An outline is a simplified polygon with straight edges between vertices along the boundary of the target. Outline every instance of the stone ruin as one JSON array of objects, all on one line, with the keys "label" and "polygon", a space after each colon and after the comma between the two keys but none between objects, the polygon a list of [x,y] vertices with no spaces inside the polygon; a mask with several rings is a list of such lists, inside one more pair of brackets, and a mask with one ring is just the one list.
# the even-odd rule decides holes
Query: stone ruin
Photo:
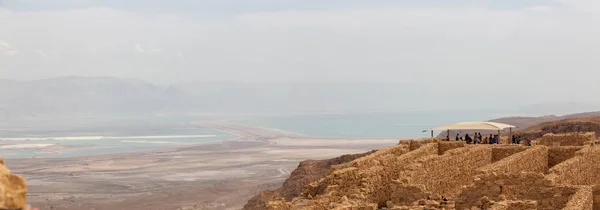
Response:
[{"label": "stone ruin", "polygon": [[542,145],[551,146],[575,146],[590,145],[595,143],[596,137],[595,132],[588,132],[584,133],[576,133],[554,134],[550,133],[546,134],[538,140],[538,144]]},{"label": "stone ruin", "polygon": [[26,182],[24,178],[20,176],[12,174],[9,170],[4,164],[4,160],[0,157],[0,209],[5,210],[11,210],[24,209],[26,205],[26,195],[27,191]]},{"label": "stone ruin", "polygon": [[[600,209],[600,165],[595,161],[600,160],[600,147],[593,144],[595,133],[581,134],[548,135],[539,140],[539,144],[534,146],[512,145],[469,145],[459,142],[430,139],[410,141],[401,141],[399,145],[383,149],[369,155],[344,164],[333,166],[328,176],[306,186],[302,194],[290,202],[281,198],[276,198],[268,202],[268,209],[445,209]],[[559,146],[550,140],[560,141]],[[573,141],[569,141],[569,137],[574,137]]]}]

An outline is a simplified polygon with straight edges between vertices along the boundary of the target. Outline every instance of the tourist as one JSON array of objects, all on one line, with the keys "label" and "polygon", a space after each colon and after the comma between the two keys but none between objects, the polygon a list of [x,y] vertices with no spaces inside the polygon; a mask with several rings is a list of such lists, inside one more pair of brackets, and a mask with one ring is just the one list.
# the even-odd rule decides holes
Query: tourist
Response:
[{"label": "tourist", "polygon": [[467,144],[470,144],[471,142],[471,138],[468,133],[465,135],[465,140]]},{"label": "tourist", "polygon": [[492,134],[490,134],[489,139],[489,144],[493,144],[493,138]]},{"label": "tourist", "polygon": [[459,141],[459,133],[457,133],[456,136],[455,140],[458,141]]}]

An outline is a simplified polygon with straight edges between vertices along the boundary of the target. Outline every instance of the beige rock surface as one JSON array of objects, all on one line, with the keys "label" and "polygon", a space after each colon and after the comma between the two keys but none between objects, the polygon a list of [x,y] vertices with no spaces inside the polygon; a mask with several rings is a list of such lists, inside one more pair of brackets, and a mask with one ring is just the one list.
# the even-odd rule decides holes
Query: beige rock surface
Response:
[{"label": "beige rock surface", "polygon": [[4,164],[4,160],[0,157],[0,209],[20,209],[25,208],[26,203],[26,199],[27,189],[26,182],[24,178],[20,176],[12,174],[8,168]]}]

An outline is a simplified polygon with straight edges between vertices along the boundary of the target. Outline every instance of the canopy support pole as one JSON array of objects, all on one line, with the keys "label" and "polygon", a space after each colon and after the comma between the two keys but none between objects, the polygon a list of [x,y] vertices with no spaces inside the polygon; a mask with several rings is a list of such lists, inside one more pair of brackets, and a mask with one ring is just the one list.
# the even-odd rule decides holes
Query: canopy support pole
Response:
[{"label": "canopy support pole", "polygon": [[511,145],[513,143],[512,140],[513,139],[512,132],[512,127],[510,127],[509,130],[509,136],[511,141]]},{"label": "canopy support pole", "polygon": [[500,130],[498,130],[498,138],[496,144],[501,144]]},{"label": "canopy support pole", "polygon": [[435,137],[432,135],[434,135],[433,132],[435,131],[431,130],[431,138]]},{"label": "canopy support pole", "polygon": [[447,133],[447,141],[450,141],[450,131],[448,128]]}]

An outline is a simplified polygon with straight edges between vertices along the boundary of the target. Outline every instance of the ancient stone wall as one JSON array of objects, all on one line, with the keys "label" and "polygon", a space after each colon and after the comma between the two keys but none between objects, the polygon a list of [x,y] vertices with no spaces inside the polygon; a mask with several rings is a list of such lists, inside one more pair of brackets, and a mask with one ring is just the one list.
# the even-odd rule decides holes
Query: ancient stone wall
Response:
[{"label": "ancient stone wall", "polygon": [[438,152],[438,144],[432,143],[420,147],[412,151],[405,153],[399,153],[401,146],[392,147],[392,149],[385,149],[346,164],[346,168],[333,171],[326,177],[312,184],[308,185],[301,197],[306,199],[300,199],[295,202],[308,202],[312,209],[327,209],[336,208],[345,205],[339,202],[345,197],[352,200],[356,206],[385,206],[392,196],[392,188],[394,184],[394,180],[398,180],[400,173],[418,159],[429,156],[437,156]]},{"label": "ancient stone wall", "polygon": [[458,148],[463,147],[465,147],[466,144],[464,142],[456,141],[440,141],[438,144],[438,154],[441,155],[442,155],[447,151]]},{"label": "ancient stone wall", "polygon": [[545,146],[536,146],[528,149],[519,153],[517,153],[492,164],[488,165],[477,170],[483,173],[496,173],[511,174],[525,172],[531,172],[542,173],[546,172],[548,165],[548,148]]},{"label": "ancient stone wall", "polygon": [[537,209],[560,209],[565,207],[570,197],[579,189],[575,187],[563,186],[554,186],[551,180],[545,179],[543,174],[539,173],[500,174],[493,173],[491,174],[482,174],[476,179],[473,184],[463,189],[459,196],[456,199],[456,209],[470,209],[473,207],[481,207],[486,203],[481,200],[499,201],[506,200],[536,201]]},{"label": "ancient stone wall", "polygon": [[402,145],[408,148],[410,152],[411,151],[414,150],[422,146],[423,145],[430,144],[428,143],[441,142],[442,140],[443,139],[435,138],[423,138],[414,140],[412,139],[408,139],[400,140],[398,145]]},{"label": "ancient stone wall", "polygon": [[596,210],[600,210],[600,185],[594,185],[596,186],[592,186],[593,190],[593,209]]},{"label": "ancient stone wall", "polygon": [[[595,160],[600,159],[600,146],[590,147],[550,147],[542,145],[527,147],[516,145],[466,145],[460,142],[435,141],[428,144],[401,142],[398,146],[387,148],[339,166],[324,178],[307,186],[301,196],[287,203],[284,199],[274,199],[268,205],[273,209],[375,209],[386,207],[390,209],[422,209],[426,208],[445,209],[524,209],[600,209],[600,180],[594,177],[600,176],[600,164],[594,164]],[[451,200],[441,201],[442,196]],[[410,147],[416,147],[412,152]]]},{"label": "ancient stone wall", "polygon": [[508,145],[504,146],[496,147],[492,148],[492,162],[496,162],[512,155],[523,151],[529,148],[530,147],[526,147],[515,145]]},{"label": "ancient stone wall", "polygon": [[582,146],[589,145],[595,141],[596,137],[594,132],[588,132],[586,133],[576,133],[554,134],[546,134],[541,138],[539,140],[539,144],[549,146]]},{"label": "ancient stone wall", "polygon": [[[418,147],[411,143],[410,143],[381,149],[374,153],[347,163],[336,168],[337,169],[341,167],[347,167],[366,168],[370,166],[375,163],[375,165],[385,165],[395,161],[400,158],[403,161],[408,161],[409,157],[414,159],[420,157],[438,153],[438,144],[418,144]],[[410,148],[414,147],[417,149],[411,150]],[[422,145],[426,147],[424,149]],[[390,164],[396,164],[395,162]]]},{"label": "ancient stone wall", "polygon": [[549,147],[548,152],[548,168],[551,168],[556,165],[575,156],[575,153],[583,148],[582,146],[563,146],[559,147]]},{"label": "ancient stone wall", "polygon": [[8,168],[4,164],[4,160],[0,157],[0,209],[23,209],[26,204],[26,195],[27,191],[26,182],[24,178],[20,176],[12,174]]},{"label": "ancient stone wall", "polygon": [[508,210],[527,210],[538,209],[538,203],[535,201],[527,200],[529,201],[515,201],[511,200],[506,202],[507,204],[505,209]]},{"label": "ancient stone wall", "polygon": [[600,164],[598,164],[598,160],[600,160],[600,146],[593,146],[578,151],[574,157],[559,164],[550,169],[548,177],[554,180],[557,184],[578,185],[596,185],[600,184]]},{"label": "ancient stone wall", "polygon": [[438,156],[431,156],[417,160],[408,170],[403,171],[403,177],[409,177],[409,183],[423,185],[423,189],[432,193],[449,197],[457,193],[462,186],[470,183],[476,174],[476,169],[491,163],[492,159],[492,148],[488,146],[471,146],[447,151],[444,155]]},{"label": "ancient stone wall", "polygon": [[591,186],[583,186],[578,189],[576,193],[572,196],[571,197],[563,210],[592,210],[594,201],[593,195],[593,191]]},{"label": "ancient stone wall", "polygon": [[506,136],[500,136],[500,139],[499,144],[510,144],[512,143],[510,137]]}]

